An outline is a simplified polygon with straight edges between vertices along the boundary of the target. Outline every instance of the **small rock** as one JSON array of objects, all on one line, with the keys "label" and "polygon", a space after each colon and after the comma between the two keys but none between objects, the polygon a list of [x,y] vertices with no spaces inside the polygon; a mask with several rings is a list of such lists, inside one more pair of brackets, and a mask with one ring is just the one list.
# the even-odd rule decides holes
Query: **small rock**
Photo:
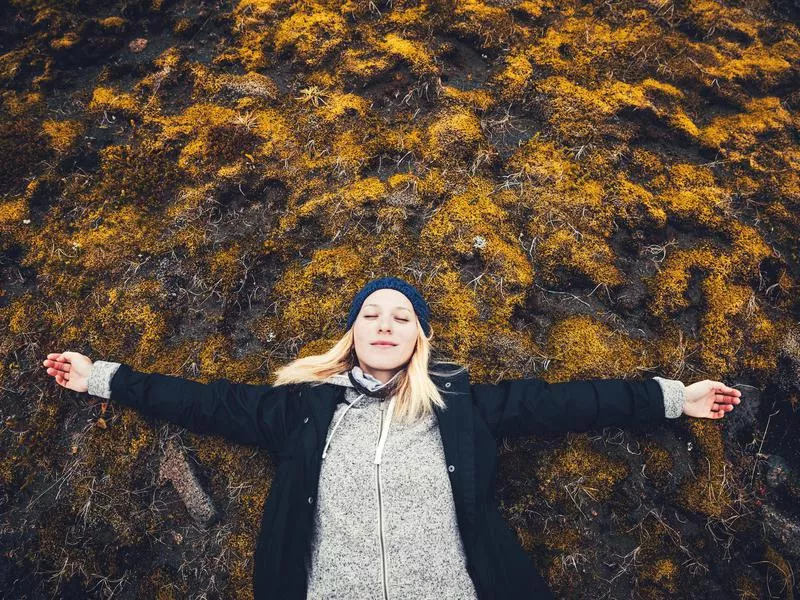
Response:
[{"label": "small rock", "polygon": [[779,487],[787,481],[789,468],[786,462],[782,457],[772,454],[766,461],[768,468],[765,479],[767,484],[774,489]]},{"label": "small rock", "polygon": [[130,42],[128,46],[129,50],[133,53],[138,53],[144,50],[147,45],[148,40],[144,38],[136,38]]},{"label": "small rock", "polygon": [[800,525],[790,516],[784,514],[773,507],[763,504],[762,509],[764,529],[767,535],[772,541],[780,546],[780,550],[795,557],[800,557]]},{"label": "small rock", "polygon": [[159,485],[168,481],[172,483],[193,519],[202,526],[207,527],[215,522],[218,515],[211,499],[197,480],[183,452],[169,442],[163,458],[159,472]]}]

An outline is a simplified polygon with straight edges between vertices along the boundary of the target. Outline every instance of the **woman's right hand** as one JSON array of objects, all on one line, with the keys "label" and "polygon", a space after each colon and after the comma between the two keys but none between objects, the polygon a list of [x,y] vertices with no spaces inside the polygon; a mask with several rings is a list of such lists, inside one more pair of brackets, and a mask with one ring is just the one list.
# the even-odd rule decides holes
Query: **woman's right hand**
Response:
[{"label": "woman's right hand", "polygon": [[62,353],[52,353],[47,355],[47,359],[43,361],[47,374],[54,376],[57,383],[63,387],[78,392],[88,392],[88,378],[94,363],[88,357],[76,352],[67,351]]}]

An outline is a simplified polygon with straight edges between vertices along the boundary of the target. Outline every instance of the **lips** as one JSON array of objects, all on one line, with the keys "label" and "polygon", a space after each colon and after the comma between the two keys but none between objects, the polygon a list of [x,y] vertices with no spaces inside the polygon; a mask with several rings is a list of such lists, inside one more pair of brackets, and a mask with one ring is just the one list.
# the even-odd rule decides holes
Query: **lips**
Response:
[{"label": "lips", "polygon": [[392,347],[397,345],[389,342],[376,342],[371,344],[371,345],[375,346],[388,347]]}]

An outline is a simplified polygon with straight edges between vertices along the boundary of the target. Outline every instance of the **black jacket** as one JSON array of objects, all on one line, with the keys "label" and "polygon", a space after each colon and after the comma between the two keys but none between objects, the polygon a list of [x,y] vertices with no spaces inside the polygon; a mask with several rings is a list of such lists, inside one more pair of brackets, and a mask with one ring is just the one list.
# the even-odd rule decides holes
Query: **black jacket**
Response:
[{"label": "black jacket", "polygon": [[[657,380],[591,379],[553,384],[537,379],[504,380],[496,384],[470,384],[467,371],[448,380],[432,375],[449,407],[445,410],[436,409],[468,570],[481,600],[541,599],[554,598],[514,533],[506,524],[493,500],[497,462],[497,444],[502,438],[559,432],[581,432],[602,427],[653,424],[665,420],[663,396]],[[254,560],[254,600],[290,600],[306,598],[305,554],[309,545],[324,442],[343,387],[325,383],[275,386],[242,384],[220,379],[204,384],[179,377],[138,372],[121,363],[111,382],[111,400],[132,407],[144,414],[172,422],[195,433],[220,435],[236,443],[263,447],[276,459],[277,469],[265,505]]]}]

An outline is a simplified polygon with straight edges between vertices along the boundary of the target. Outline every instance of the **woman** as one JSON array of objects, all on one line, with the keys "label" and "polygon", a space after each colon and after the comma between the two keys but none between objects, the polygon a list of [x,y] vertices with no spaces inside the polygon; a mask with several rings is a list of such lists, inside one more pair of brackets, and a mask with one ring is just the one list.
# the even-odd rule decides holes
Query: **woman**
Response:
[{"label": "woman", "polygon": [[370,281],[356,295],[349,310],[346,334],[325,354],[298,359],[280,369],[273,385],[234,384],[223,378],[204,384],[177,377],[136,372],[125,364],[91,360],[78,353],[49,354],[43,365],[62,387],[107,398],[199,433],[216,433],[238,443],[261,446],[275,456],[278,465],[265,506],[254,562],[254,595],[256,600],[306,598],[552,598],[550,591],[493,502],[498,443],[502,438],[549,432],[583,431],[610,426],[656,423],[683,415],[719,419],[740,402],[740,392],[714,380],[689,384],[658,377],[644,380],[598,379],[550,384],[538,379],[503,380],[496,384],[470,384],[465,368],[446,373],[429,369],[431,331],[428,305],[415,287],[399,278],[387,277]]}]

